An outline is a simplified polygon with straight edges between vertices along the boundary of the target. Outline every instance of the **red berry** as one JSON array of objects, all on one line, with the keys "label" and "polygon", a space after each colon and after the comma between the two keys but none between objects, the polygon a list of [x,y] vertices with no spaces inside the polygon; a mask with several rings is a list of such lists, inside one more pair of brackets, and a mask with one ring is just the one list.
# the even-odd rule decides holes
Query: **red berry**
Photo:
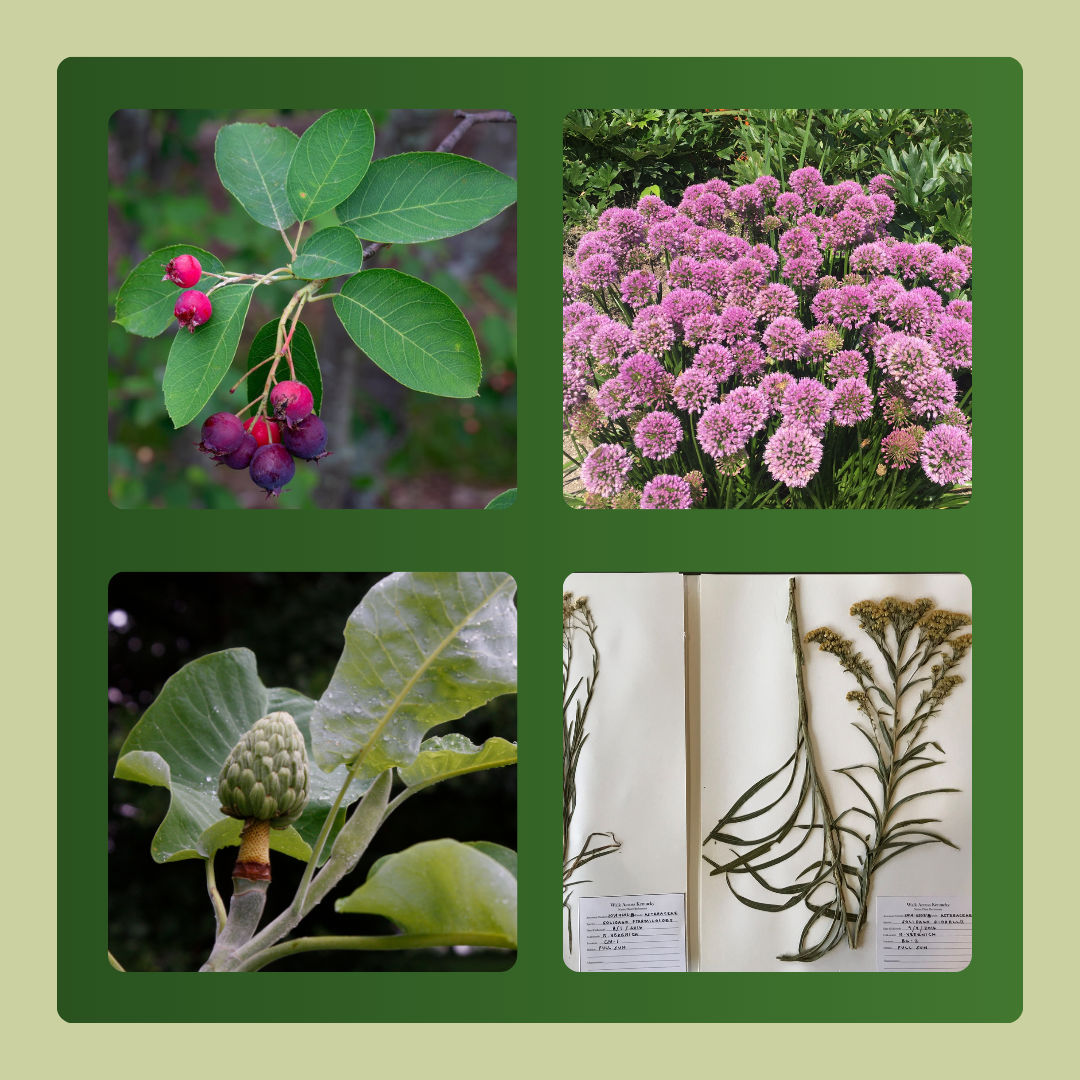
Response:
[{"label": "red berry", "polygon": [[238,470],[248,468],[255,452],[258,448],[255,437],[251,434],[245,433],[239,447],[230,454],[218,458],[219,462],[233,469]]},{"label": "red berry", "polygon": [[196,327],[203,325],[209,320],[212,314],[212,306],[209,297],[200,291],[192,289],[181,294],[174,308],[174,315],[179,321],[181,326],[193,333]]},{"label": "red berry", "polygon": [[278,423],[258,417],[247,420],[244,424],[244,429],[252,434],[256,440],[258,446],[263,446],[269,443],[282,443]]},{"label": "red berry", "polygon": [[313,411],[313,397],[310,389],[304,384],[298,381],[286,380],[275,385],[270,394],[270,403],[276,418],[286,423],[289,428],[293,428]]},{"label": "red berry", "polygon": [[169,281],[183,288],[190,288],[198,283],[202,275],[201,263],[193,256],[185,254],[175,257],[165,268],[165,275],[161,281]]},{"label": "red berry", "polygon": [[295,464],[289,452],[280,444],[269,444],[256,450],[250,464],[250,474],[254,483],[267,491],[267,498],[279,495],[281,489],[292,480],[295,472]]},{"label": "red berry", "polygon": [[282,438],[283,444],[290,453],[305,460],[317,460],[327,455],[327,430],[320,418],[313,414],[308,416],[293,428],[286,428]]},{"label": "red berry", "polygon": [[230,454],[239,448],[244,440],[245,432],[238,418],[230,413],[222,412],[210,416],[204,423],[201,430],[202,440],[197,446],[203,452],[218,456],[222,456]]}]

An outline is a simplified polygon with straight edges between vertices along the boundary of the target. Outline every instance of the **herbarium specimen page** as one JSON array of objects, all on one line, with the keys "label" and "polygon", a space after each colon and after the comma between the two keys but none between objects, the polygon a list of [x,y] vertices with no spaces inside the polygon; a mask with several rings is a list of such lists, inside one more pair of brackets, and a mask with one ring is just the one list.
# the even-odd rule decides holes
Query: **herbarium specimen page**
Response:
[{"label": "herbarium specimen page", "polygon": [[[712,865],[699,861],[701,970],[874,971],[877,945],[876,898],[888,896],[971,896],[972,776],[971,655],[967,654],[951,672],[948,696],[919,737],[941,745],[924,753],[942,762],[905,779],[895,798],[927,789],[960,789],[924,796],[896,810],[890,825],[902,819],[932,819],[921,827],[948,838],[956,847],[933,841],[900,853],[873,875],[867,919],[855,950],[843,941],[811,963],[783,961],[777,958],[797,952],[802,931],[811,913],[802,902],[782,912],[756,910],[739,902],[731,888],[754,900],[777,905],[791,897],[764,891],[749,873],[711,875]],[[794,751],[799,710],[789,612],[789,575],[718,575],[700,576],[700,756],[702,841],[750,786],[780,768]],[[883,658],[849,609],[859,601],[892,597],[909,602],[928,597],[938,609],[972,615],[970,582],[962,575],[796,575],[796,607],[801,632],[809,728],[820,776],[835,816],[850,807],[870,808],[854,780],[876,795],[874,772],[865,769],[843,774],[834,770],[874,761],[874,749],[852,724],[870,722],[847,695],[859,687],[837,658],[804,639],[815,628],[830,627],[870,664],[882,686],[893,686]],[[728,826],[724,831],[748,839],[765,836],[793,812],[799,793],[799,781],[768,815]],[[800,872],[821,856],[820,829],[793,858],[761,873],[775,887],[791,886]],[[750,850],[710,841],[700,850],[716,863],[725,864]],[[791,770],[781,775],[738,812],[765,805],[780,795]],[[869,836],[875,824],[865,813],[849,812],[838,823]],[[844,862],[855,866],[862,847],[851,834],[842,834]],[[901,719],[910,720],[926,682],[902,698]],[[795,832],[780,846],[755,860],[760,863],[793,846],[804,833]],[[820,936],[827,926],[819,924],[810,934]],[[952,687],[951,675],[964,679]]]},{"label": "herbarium specimen page", "polygon": [[[563,592],[586,598],[596,626],[595,638],[600,664],[576,772],[576,806],[571,826],[568,851],[578,853],[591,833],[613,833],[621,847],[580,867],[572,877],[588,881],[570,889],[569,912],[574,939],[572,952],[567,933],[567,910],[562,911],[564,960],[575,971],[580,967],[577,897],[686,892],[686,760],[684,690],[684,600],[682,575],[666,574],[575,574],[566,579]],[[576,636],[569,686],[592,676],[593,654],[583,634]],[[600,835],[592,840],[594,849],[612,838]]]}]

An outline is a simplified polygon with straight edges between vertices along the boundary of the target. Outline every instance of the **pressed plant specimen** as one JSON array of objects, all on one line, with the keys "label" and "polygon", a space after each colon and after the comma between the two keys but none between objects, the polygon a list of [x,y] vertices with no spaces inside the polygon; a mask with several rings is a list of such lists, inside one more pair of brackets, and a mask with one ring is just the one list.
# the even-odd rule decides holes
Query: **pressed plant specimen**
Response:
[{"label": "pressed plant specimen", "polygon": [[[871,746],[873,760],[833,770],[853,782],[864,801],[834,815],[812,741],[803,672],[804,661],[792,578],[789,587],[789,620],[792,630],[798,700],[796,749],[785,763],[744,792],[704,840],[747,850],[722,864],[705,857],[713,868],[710,876],[723,875],[736,899],[757,910],[779,912],[803,903],[810,912],[796,950],[778,959],[812,963],[844,941],[856,949],[869,914],[873,874],[896,856],[928,844],[957,845],[932,828],[940,818],[907,817],[909,805],[927,796],[959,791],[945,786],[912,791],[909,777],[945,763],[945,749],[927,734],[928,726],[962,678],[953,672],[971,648],[971,633],[952,635],[972,622],[970,616],[937,608],[928,597],[909,602],[892,597],[855,602],[850,611],[880,653],[889,677],[883,680],[851,642],[825,626],[809,632],[804,640],[835,656],[857,684],[846,696],[866,719],[853,724]],[[746,839],[726,831],[733,824],[757,820],[783,804],[793,790],[799,791],[790,815],[767,835]],[[787,862],[815,837],[821,839],[820,855],[787,883],[776,885],[762,872]],[[756,900],[735,889],[733,877],[748,874],[767,892],[780,897],[776,903]],[[765,788],[784,775],[788,777],[781,794],[761,807],[744,811]]]},{"label": "pressed plant specimen", "polygon": [[[567,927],[570,950],[574,948],[569,901],[573,886],[586,883],[588,879],[573,880],[574,873],[585,864],[619,850],[621,843],[612,832],[591,832],[577,852],[571,855],[570,830],[577,802],[576,775],[581,753],[588,736],[585,727],[600,671],[600,656],[595,637],[597,627],[586,596],[575,598],[571,592],[563,594],[563,726],[564,742],[563,765],[563,827],[563,900],[567,915]],[[579,633],[585,636],[592,654],[592,674],[583,676],[570,688],[575,638]],[[608,836],[610,840],[592,848],[593,839]]]}]

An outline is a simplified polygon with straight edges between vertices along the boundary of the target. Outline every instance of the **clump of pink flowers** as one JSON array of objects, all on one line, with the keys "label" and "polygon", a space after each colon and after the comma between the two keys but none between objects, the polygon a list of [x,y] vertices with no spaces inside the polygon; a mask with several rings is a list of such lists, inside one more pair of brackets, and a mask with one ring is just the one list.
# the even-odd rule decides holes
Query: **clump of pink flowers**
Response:
[{"label": "clump of pink flowers", "polygon": [[574,257],[564,267],[564,429],[581,452],[579,475],[590,505],[689,509],[697,506],[818,507],[931,506],[959,504],[971,482],[971,387],[972,351],[971,248],[908,238],[892,225],[895,208],[888,176],[827,184],[813,166],[794,170],[783,183],[769,175],[737,187],[717,178],[691,186],[669,203],[651,194],[632,208],[608,209],[578,242]]}]

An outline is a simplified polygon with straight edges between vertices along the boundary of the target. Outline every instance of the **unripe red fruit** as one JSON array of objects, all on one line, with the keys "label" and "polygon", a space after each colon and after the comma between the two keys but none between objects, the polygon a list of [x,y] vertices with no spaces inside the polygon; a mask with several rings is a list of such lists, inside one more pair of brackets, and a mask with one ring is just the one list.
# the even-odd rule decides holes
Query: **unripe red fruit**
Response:
[{"label": "unripe red fruit", "polygon": [[192,289],[181,294],[174,308],[174,315],[179,321],[181,326],[193,333],[196,327],[203,325],[209,320],[212,314],[212,306],[209,297],[200,291]]},{"label": "unripe red fruit", "polygon": [[239,447],[230,454],[218,458],[219,462],[234,470],[247,469],[258,447],[255,437],[251,434],[245,433]]},{"label": "unripe red fruit", "polygon": [[219,456],[231,454],[241,446],[245,435],[243,427],[237,417],[230,413],[222,412],[210,416],[204,423],[201,430],[202,440],[197,446],[203,452]]},{"label": "unripe red fruit", "polygon": [[267,498],[278,495],[283,487],[292,480],[295,472],[295,464],[289,452],[281,444],[269,444],[256,450],[250,465],[250,474],[254,483],[268,492]]},{"label": "unripe red fruit", "polygon": [[327,429],[319,417],[311,414],[292,429],[286,428],[282,438],[283,444],[290,453],[305,460],[316,460],[327,455],[326,449],[327,441]]},{"label": "unripe red fruit", "polygon": [[286,423],[289,428],[294,427],[313,411],[313,398],[311,390],[304,384],[298,381],[286,380],[275,385],[270,394],[270,403],[276,418]]},{"label": "unripe red fruit", "polygon": [[253,435],[256,440],[258,446],[263,446],[269,443],[281,443],[281,437],[278,424],[274,421],[265,420],[261,417],[253,418],[244,423],[244,429]]},{"label": "unripe red fruit", "polygon": [[169,281],[183,288],[190,288],[198,283],[202,275],[201,263],[193,256],[185,254],[175,257],[165,268],[165,275],[161,281]]}]

